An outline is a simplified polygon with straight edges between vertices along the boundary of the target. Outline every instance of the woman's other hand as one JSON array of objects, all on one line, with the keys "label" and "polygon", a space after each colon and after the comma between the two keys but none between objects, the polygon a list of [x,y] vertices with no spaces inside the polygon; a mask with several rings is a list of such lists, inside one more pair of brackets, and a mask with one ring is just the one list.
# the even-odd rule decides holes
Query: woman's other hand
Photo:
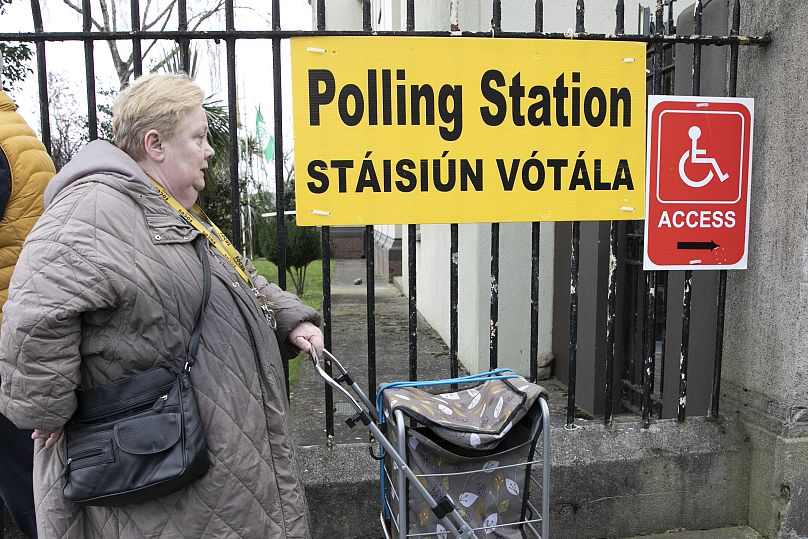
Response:
[{"label": "woman's other hand", "polygon": [[310,347],[313,346],[317,356],[321,356],[324,346],[324,339],[323,334],[319,327],[309,322],[302,322],[290,332],[287,339],[294,345],[304,352],[310,352]]},{"label": "woman's other hand", "polygon": [[45,439],[45,448],[48,449],[57,443],[61,436],[63,429],[61,427],[54,430],[36,430],[32,433],[31,438],[35,440],[38,439]]}]

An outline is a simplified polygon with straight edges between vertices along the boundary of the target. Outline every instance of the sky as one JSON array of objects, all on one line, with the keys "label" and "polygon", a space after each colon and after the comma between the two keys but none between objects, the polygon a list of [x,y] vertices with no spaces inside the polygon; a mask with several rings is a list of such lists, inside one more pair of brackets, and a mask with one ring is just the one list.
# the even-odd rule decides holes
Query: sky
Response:
[{"label": "sky", "polygon": [[[251,133],[255,131],[255,109],[260,106],[270,134],[273,129],[273,97],[271,40],[240,40],[236,46],[236,60],[239,112],[242,124]],[[84,51],[82,42],[46,43],[47,69],[66,80],[82,112],[86,114]],[[227,99],[225,45],[203,40],[198,47],[200,65],[196,80],[209,96],[226,104]],[[44,31],[81,31],[82,16],[65,4],[63,0],[41,0]],[[271,27],[270,1],[265,0],[235,0],[235,26],[237,30],[267,29]],[[34,71],[12,95],[26,121],[38,131],[40,126],[36,66],[35,58],[30,64]],[[33,24],[29,0],[14,0],[0,19],[0,32],[33,32]],[[107,43],[95,42],[95,60],[96,90],[117,90],[119,85]],[[307,0],[281,0],[281,24],[283,29],[311,29],[311,7]],[[291,147],[292,123],[291,85],[288,44],[286,39],[282,44],[283,116],[285,149]],[[164,55],[174,42],[166,41],[155,46],[144,63],[144,71]],[[208,29],[224,29],[224,12],[208,20],[201,28]],[[119,29],[128,29],[129,0],[117,0],[125,27]],[[194,0],[187,2],[190,16],[201,7],[212,4],[215,0]],[[128,56],[132,46],[126,41],[118,41],[123,56]],[[101,16],[97,0],[92,1],[94,17]],[[167,29],[176,28],[176,17],[169,22]],[[140,0],[141,10],[145,9],[148,0]],[[153,0],[156,5],[165,5],[165,0]],[[270,187],[275,183],[265,178]],[[77,4],[81,5],[81,0],[72,0]]]}]

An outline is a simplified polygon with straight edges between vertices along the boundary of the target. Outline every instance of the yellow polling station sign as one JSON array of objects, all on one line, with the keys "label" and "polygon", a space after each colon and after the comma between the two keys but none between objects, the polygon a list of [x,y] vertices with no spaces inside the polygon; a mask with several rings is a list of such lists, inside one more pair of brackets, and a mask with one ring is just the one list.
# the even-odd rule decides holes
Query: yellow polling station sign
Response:
[{"label": "yellow polling station sign", "polygon": [[361,224],[597,220],[632,220],[644,218],[646,80],[645,73],[645,47],[643,43],[480,38],[368,37],[296,37],[291,39],[294,120],[297,221],[302,225],[354,225]]}]

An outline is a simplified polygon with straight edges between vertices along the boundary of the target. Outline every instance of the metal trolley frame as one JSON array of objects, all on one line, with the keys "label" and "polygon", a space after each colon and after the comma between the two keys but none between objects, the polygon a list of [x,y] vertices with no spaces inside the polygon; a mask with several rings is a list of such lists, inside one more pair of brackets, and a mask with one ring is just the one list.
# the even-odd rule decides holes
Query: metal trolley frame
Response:
[{"label": "metal trolley frame", "polygon": [[[323,349],[324,360],[337,368],[340,374],[335,379],[323,369],[320,358],[311,350],[310,356],[315,369],[325,382],[349,401],[356,413],[345,421],[351,429],[360,422],[366,426],[383,449],[384,458],[390,458],[397,466],[397,493],[403,493],[409,483],[428,505],[448,534],[459,539],[477,537],[482,528],[473,529],[459,514],[453,501],[448,494],[436,500],[419,479],[430,475],[416,475],[407,463],[405,419],[401,411],[396,410],[392,427],[397,430],[398,448],[392,444],[374,419],[379,417],[377,410],[347,370],[334,355]],[[550,448],[549,408],[545,398],[540,396],[541,419],[536,421],[534,428],[542,430],[542,451],[541,460],[532,460],[537,433],[531,433],[532,444],[529,461],[504,467],[541,465],[541,481],[529,474],[529,480],[540,488],[541,496],[540,511],[528,499],[524,500],[531,513],[531,517],[521,521],[501,524],[495,527],[523,525],[531,531],[536,538],[549,539]],[[425,385],[468,383],[489,379],[492,373],[484,373],[463,378],[419,383]],[[407,529],[407,517],[406,496],[399,495],[398,519],[389,520],[398,530]],[[390,539],[391,535],[385,516],[386,502],[382,500],[383,505],[380,517],[385,536]],[[435,536],[443,539],[447,536],[439,533],[405,535],[409,537],[422,537]],[[507,370],[492,371],[496,376]],[[353,396],[342,384],[346,385],[357,397]],[[534,525],[541,523],[541,533]],[[459,473],[475,473],[480,470],[473,470]],[[527,487],[524,492],[525,499],[529,494]],[[384,476],[380,478],[384,488]],[[385,390],[385,385],[379,391]]]}]

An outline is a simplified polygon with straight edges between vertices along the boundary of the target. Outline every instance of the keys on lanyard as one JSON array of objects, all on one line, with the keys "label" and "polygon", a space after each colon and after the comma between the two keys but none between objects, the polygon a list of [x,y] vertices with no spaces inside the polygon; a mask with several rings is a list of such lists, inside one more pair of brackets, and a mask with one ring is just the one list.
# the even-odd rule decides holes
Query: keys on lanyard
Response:
[{"label": "keys on lanyard", "polygon": [[261,310],[262,311],[269,326],[273,331],[277,328],[277,321],[275,317],[274,312],[269,306],[265,296],[259,292],[257,288],[253,287],[252,290],[253,293],[257,299]]}]

